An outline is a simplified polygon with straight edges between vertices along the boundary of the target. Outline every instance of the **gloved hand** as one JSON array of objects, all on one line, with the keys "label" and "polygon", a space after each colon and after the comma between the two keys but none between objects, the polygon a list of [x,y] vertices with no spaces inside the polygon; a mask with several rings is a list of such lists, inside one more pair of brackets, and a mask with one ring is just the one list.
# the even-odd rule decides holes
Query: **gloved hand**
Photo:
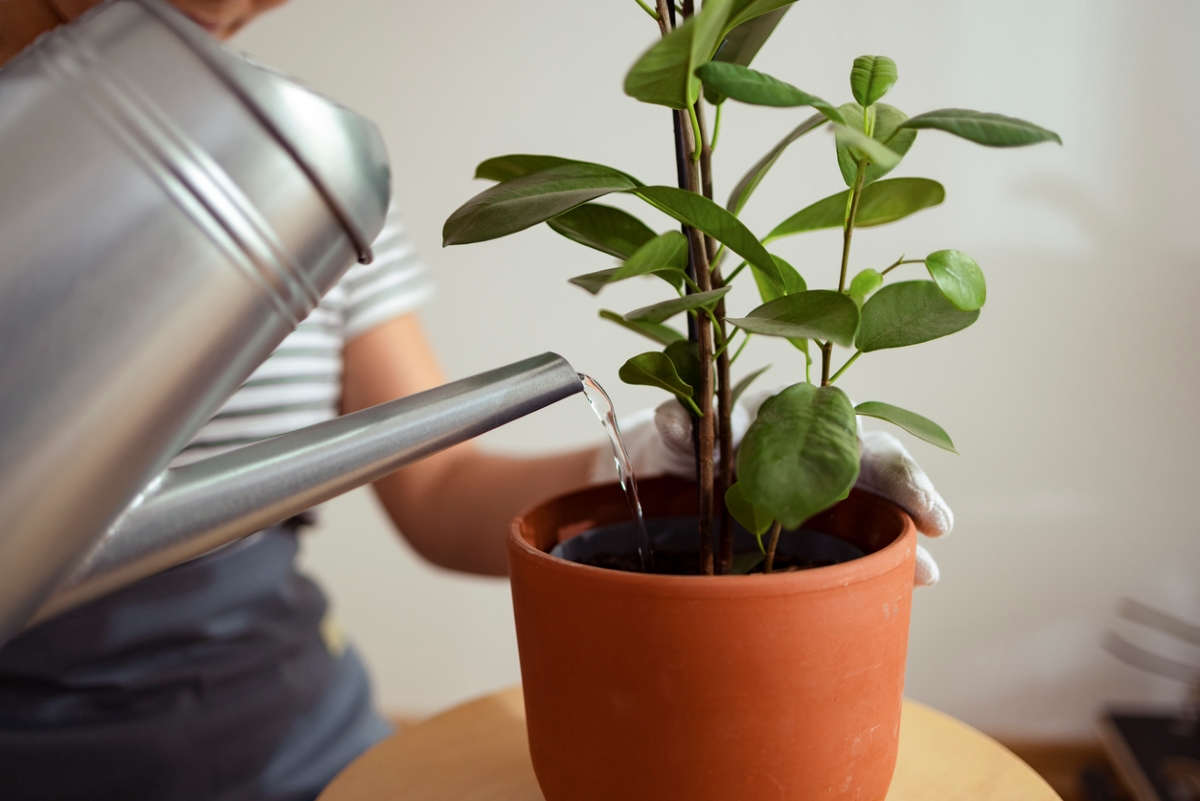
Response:
[{"label": "gloved hand", "polygon": [[[953,514],[925,474],[896,437],[884,431],[863,431],[860,419],[859,428],[861,467],[856,487],[890,500],[908,512],[921,533],[933,538],[949,533],[953,525]],[[695,474],[690,413],[672,398],[653,410],[642,410],[621,421],[622,437],[636,476],[673,475],[692,480]],[[763,402],[779,390],[771,390],[753,394],[737,403],[731,417],[733,441],[736,448]],[[926,548],[917,545],[914,585],[925,586],[936,584],[940,570]],[[616,480],[615,464],[607,448],[601,448],[591,472],[591,483],[603,483]]]}]

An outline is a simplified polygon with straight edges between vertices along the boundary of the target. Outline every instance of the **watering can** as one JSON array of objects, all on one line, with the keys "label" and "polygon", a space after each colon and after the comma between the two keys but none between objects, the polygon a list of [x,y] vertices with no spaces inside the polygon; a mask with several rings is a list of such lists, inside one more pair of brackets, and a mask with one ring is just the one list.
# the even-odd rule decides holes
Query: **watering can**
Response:
[{"label": "watering can", "polygon": [[0,70],[0,541],[0,645],[22,627],[233,541],[412,462],[582,390],[576,371],[551,353],[173,470],[165,466],[356,260],[368,261],[389,204],[390,178],[385,148],[374,125],[325,97],[226,49],[162,0],[110,0],[74,22],[48,34]]}]

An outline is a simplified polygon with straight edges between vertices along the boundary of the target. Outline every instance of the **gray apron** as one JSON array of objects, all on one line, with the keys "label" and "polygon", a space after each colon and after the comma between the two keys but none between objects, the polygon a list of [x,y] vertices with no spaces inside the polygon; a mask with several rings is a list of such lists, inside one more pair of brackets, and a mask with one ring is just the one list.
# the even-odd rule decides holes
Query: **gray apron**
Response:
[{"label": "gray apron", "polygon": [[389,725],[372,710],[366,671],[353,651],[331,654],[319,631],[327,606],[319,588],[295,569],[295,525],[271,528],[219,552],[166,571],[31,629],[0,649],[0,799],[107,800],[308,801],[349,761],[391,732]]}]

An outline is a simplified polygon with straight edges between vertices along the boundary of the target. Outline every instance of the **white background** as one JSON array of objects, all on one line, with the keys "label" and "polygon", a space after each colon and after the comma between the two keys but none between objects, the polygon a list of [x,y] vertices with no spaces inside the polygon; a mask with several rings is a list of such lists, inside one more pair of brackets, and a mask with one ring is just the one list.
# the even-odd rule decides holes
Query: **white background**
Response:
[{"label": "white background", "polygon": [[[993,733],[1032,736],[1082,736],[1106,700],[1177,699],[1180,687],[1127,668],[1101,650],[1103,634],[1112,627],[1178,658],[1198,656],[1122,625],[1113,614],[1120,597],[1134,597],[1200,622],[1200,541],[1195,520],[1198,291],[1200,5],[1186,0],[1016,0],[1002,4],[980,0],[803,0],[785,20],[755,66],[838,103],[849,100],[847,77],[853,56],[890,54],[899,64],[900,80],[886,100],[911,114],[954,105],[1026,117],[1060,132],[1066,145],[990,151],[937,132],[924,132],[896,174],[932,177],[947,186],[946,205],[856,237],[852,271],[953,246],[975,255],[989,277],[989,302],[976,326],[948,340],[865,356],[842,382],[855,400],[887,400],[933,417],[953,435],[962,457],[910,444],[958,515],[955,535],[931,546],[944,571],[941,586],[916,593],[907,692]],[[623,72],[656,35],[654,24],[629,0],[411,2],[407,0],[297,0],[260,21],[235,43],[377,120],[390,146],[399,207],[440,288],[425,318],[448,372],[457,378],[552,348],[607,385],[624,413],[660,401],[660,395],[620,385],[615,371],[643,342],[595,317],[601,306],[625,311],[663,297],[654,279],[611,288],[598,300],[567,284],[566,277],[611,266],[606,257],[574,245],[541,227],[502,241],[441,250],[442,220],[483,186],[471,180],[476,162],[507,152],[550,153],[616,165],[649,183],[674,183],[669,114],[622,96]],[[342,624],[369,660],[383,707],[420,715],[519,680],[507,585],[430,569],[396,538],[365,490],[328,504],[323,528],[306,543],[306,561],[328,589]],[[744,218],[760,234],[801,207],[842,189],[830,138],[821,131],[795,144],[752,200]],[[722,199],[743,171],[808,112],[730,106],[715,161]],[[484,438],[488,449],[547,453],[600,440],[598,424],[578,398]],[[840,236],[832,230],[784,241],[778,248],[816,287],[835,283]],[[793,351],[756,340],[739,365],[774,364],[769,381],[795,380],[801,364]],[[751,288],[735,292],[732,310],[745,312],[756,302]],[[669,222],[646,211],[660,231]]]}]

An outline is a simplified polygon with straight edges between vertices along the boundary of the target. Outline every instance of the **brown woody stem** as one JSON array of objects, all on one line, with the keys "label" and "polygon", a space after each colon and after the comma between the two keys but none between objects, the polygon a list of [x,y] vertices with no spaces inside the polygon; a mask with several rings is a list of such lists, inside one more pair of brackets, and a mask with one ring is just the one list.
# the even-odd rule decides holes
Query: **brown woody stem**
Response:
[{"label": "brown woody stem", "polygon": [[775,521],[771,530],[764,563],[764,573],[768,574],[773,571],[773,565],[782,525],[780,521]]}]

